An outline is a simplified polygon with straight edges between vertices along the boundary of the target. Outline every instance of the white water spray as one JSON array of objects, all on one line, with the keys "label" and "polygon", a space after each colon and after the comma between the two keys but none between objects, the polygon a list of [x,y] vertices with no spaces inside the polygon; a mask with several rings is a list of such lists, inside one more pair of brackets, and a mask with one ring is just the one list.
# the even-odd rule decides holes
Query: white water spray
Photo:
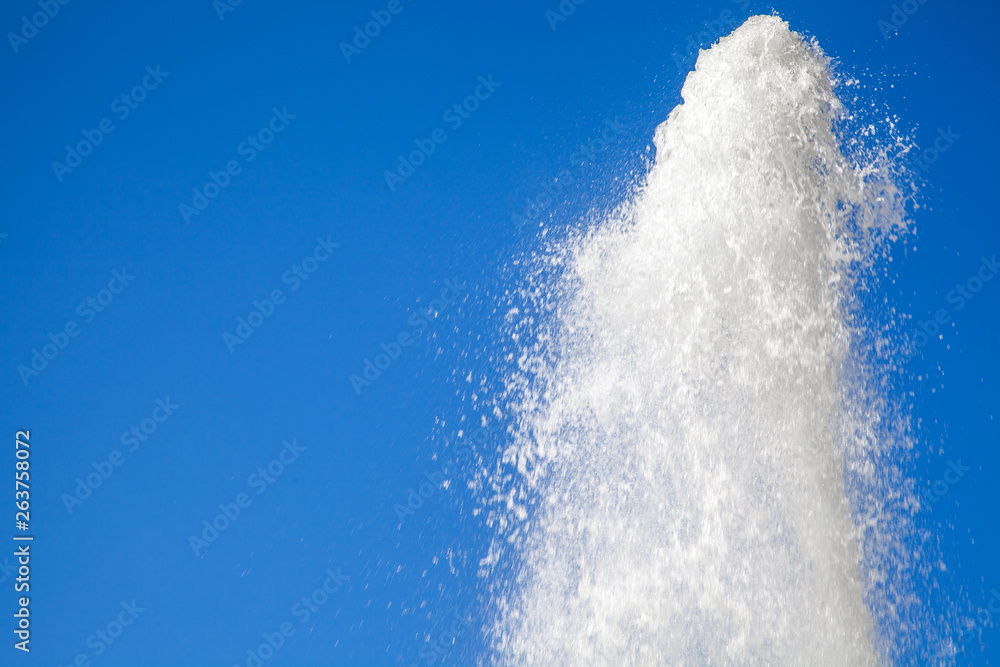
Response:
[{"label": "white water spray", "polygon": [[[710,664],[869,665],[885,655],[866,597],[873,590],[859,562],[859,535],[845,489],[845,467],[863,462],[877,430],[868,414],[852,410],[844,387],[852,336],[844,298],[877,242],[865,239],[900,230],[903,200],[876,159],[865,163],[846,156],[834,128],[841,106],[834,94],[828,59],[776,17],[754,17],[702,55],[682,91],[684,101],[656,131],[656,161],[636,198],[583,239],[570,240],[547,258],[546,274],[532,292],[539,309],[551,313],[548,327],[532,322],[534,341],[520,350],[522,374],[511,380],[517,435],[492,483],[495,523],[515,550],[519,577],[497,597],[496,663],[515,665],[698,665]],[[529,317],[516,309],[511,319]]]}]

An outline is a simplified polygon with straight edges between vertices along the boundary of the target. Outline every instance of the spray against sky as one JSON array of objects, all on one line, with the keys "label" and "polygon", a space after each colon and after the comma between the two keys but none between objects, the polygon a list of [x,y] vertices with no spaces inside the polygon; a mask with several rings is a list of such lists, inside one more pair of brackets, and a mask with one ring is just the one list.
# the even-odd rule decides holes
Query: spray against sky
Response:
[{"label": "spray against sky", "polygon": [[888,360],[867,355],[880,335],[860,314],[855,293],[906,230],[907,190],[901,190],[888,150],[871,139],[848,142],[836,129],[850,120],[834,91],[858,82],[837,82],[829,59],[777,17],[757,16],[702,54],[683,88],[683,102],[655,132],[656,160],[636,195],[588,234],[563,240],[536,257],[533,281],[509,313],[520,371],[510,377],[509,395],[517,433],[498,470],[484,477],[483,494],[499,536],[486,564],[496,563],[504,550],[517,562],[516,577],[496,586],[495,660],[508,665],[653,664],[876,664],[919,641],[917,628],[936,624],[947,636],[946,619],[922,619],[909,579],[910,568],[912,492],[890,455],[906,450],[908,434],[872,380]]}]

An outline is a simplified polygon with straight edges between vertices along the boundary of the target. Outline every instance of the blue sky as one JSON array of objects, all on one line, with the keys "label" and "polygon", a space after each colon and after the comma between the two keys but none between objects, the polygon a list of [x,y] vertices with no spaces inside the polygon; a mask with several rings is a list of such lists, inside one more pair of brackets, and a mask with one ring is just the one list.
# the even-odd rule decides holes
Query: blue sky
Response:
[{"label": "blue sky", "polygon": [[[984,610],[1000,581],[999,502],[997,311],[1000,281],[986,282],[968,298],[954,296],[1000,248],[994,209],[998,50],[994,33],[1000,9],[988,2],[926,0],[889,32],[895,9],[890,2],[585,2],[557,21],[558,1],[436,5],[412,0],[226,4],[203,0],[162,5],[12,0],[0,12],[7,50],[0,58],[7,207],[0,226],[3,433],[31,430],[31,656],[15,650],[9,633],[2,664],[69,665],[81,655],[95,665],[244,665],[268,634],[278,648],[266,665],[467,664],[485,649],[474,623],[483,613],[475,571],[488,532],[468,512],[472,500],[461,483],[439,488],[438,472],[463,469],[453,434],[475,420],[460,387],[468,373],[494,387],[489,354],[503,313],[495,311],[510,283],[509,261],[534,244],[534,227],[518,220],[563,170],[574,178],[541,215],[565,229],[593,205],[605,206],[644,163],[654,128],[680,100],[689,38],[706,48],[717,25],[731,31],[751,14],[777,12],[851,71],[880,87],[871,100],[889,105],[924,148],[943,148],[917,168],[925,182],[915,241],[894,260],[890,303],[919,323],[945,310],[941,331],[904,367],[899,391],[910,392],[918,444],[917,483],[943,492],[922,521],[939,535],[954,587],[944,597]],[[985,621],[958,664],[998,664],[1000,629]],[[374,13],[387,24],[361,48],[343,49]],[[434,491],[412,515],[395,511],[426,479]],[[487,453],[502,445],[502,426],[488,421],[480,445]],[[3,610],[17,609],[11,574],[0,570]],[[456,644],[445,652],[423,641],[453,630]],[[398,158],[419,149],[430,155],[408,168]],[[0,509],[13,522],[14,494],[4,493]],[[25,29],[42,4],[55,14]],[[580,151],[603,133],[607,149]]]}]

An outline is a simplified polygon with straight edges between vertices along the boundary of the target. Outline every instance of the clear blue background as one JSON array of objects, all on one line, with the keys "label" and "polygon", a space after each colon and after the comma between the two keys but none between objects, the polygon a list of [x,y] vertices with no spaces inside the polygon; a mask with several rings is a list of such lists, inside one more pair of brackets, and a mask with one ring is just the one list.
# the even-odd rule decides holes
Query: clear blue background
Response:
[{"label": "clear blue background", "polygon": [[[297,632],[266,665],[407,665],[460,614],[474,623],[485,616],[476,571],[490,533],[474,516],[461,472],[401,526],[392,507],[453,455],[457,431],[477,419],[467,399],[476,384],[498,385],[491,360],[512,259],[531,247],[535,232],[510,220],[562,170],[573,168],[579,179],[545,214],[558,229],[574,223],[591,204],[606,206],[644,160],[654,128],[678,102],[685,70],[677,66],[690,36],[707,48],[709,22],[732,10],[727,32],[751,14],[778,12],[794,29],[816,38],[844,69],[882,86],[872,100],[887,104],[926,146],[941,126],[962,136],[927,172],[917,240],[893,263],[899,274],[887,297],[902,312],[924,320],[1000,246],[994,205],[999,7],[987,2],[929,0],[887,41],[877,25],[894,12],[890,2],[586,2],[554,31],[543,13],[558,2],[411,3],[348,65],[338,46],[386,2],[243,2],[220,19],[210,0],[163,3],[69,2],[16,53],[5,38],[1,53],[4,203],[1,232],[0,424],[12,476],[14,431],[32,432],[32,654],[22,656],[5,629],[0,664],[63,665],[85,652],[95,665],[242,665],[263,634],[289,619]],[[904,370],[920,438],[917,484],[941,480],[951,459],[973,467],[921,521],[939,534],[954,586],[943,597],[980,609],[1000,582],[998,407],[997,313],[1000,281],[990,282]],[[307,450],[198,558],[187,540],[293,437]],[[403,184],[391,193],[382,174],[442,122],[442,111],[474,92],[478,77],[491,75],[503,85]],[[236,145],[266,125],[275,106],[297,118],[187,226],[177,208],[237,154]],[[168,397],[181,407],[82,504],[69,515],[60,497],[117,448],[121,434],[151,415],[156,399]],[[360,397],[347,381],[439,293],[448,278],[469,286]],[[221,337],[276,287],[288,300],[232,354]],[[16,369],[71,319],[82,331],[27,387]],[[107,116],[117,128],[60,183],[50,164]],[[289,292],[280,277],[328,235],[341,246],[298,291]],[[121,602],[135,599],[145,611],[99,658],[86,638],[115,619]],[[305,623],[289,610],[339,567],[351,580]],[[123,267],[136,279],[89,325],[75,311]],[[122,122],[109,107],[157,64],[170,75]],[[570,155],[617,116],[628,128],[604,154],[575,165]],[[984,627],[958,664],[1000,663],[1000,627]],[[486,648],[478,632],[468,631],[445,655],[449,664],[471,664]],[[10,0],[0,11],[2,32],[20,30],[21,17],[39,11],[34,1]],[[1,629],[13,627],[15,596],[9,576],[0,583]],[[13,489],[0,494],[0,511],[13,535]],[[484,453],[502,446],[502,430],[490,421]]]}]

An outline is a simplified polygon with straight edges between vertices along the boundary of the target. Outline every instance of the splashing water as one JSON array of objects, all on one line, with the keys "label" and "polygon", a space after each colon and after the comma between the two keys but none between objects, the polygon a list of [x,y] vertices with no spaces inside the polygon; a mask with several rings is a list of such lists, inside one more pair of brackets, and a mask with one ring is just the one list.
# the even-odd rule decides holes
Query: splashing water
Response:
[{"label": "splashing water", "polygon": [[[835,129],[843,110],[834,93],[829,60],[777,17],[758,16],[703,53],[683,86],[683,102],[655,132],[656,160],[635,198],[583,238],[566,240],[544,259],[532,299],[549,324],[531,321],[532,343],[520,343],[520,372],[510,380],[515,437],[489,487],[495,525],[516,553],[517,578],[496,595],[495,662],[514,665],[873,664],[892,656],[878,627],[906,615],[884,595],[893,574],[881,569],[876,552],[894,548],[901,517],[884,516],[886,476],[873,464],[888,428],[862,406],[864,389],[848,377],[857,366],[851,292],[890,236],[905,233],[903,200],[883,158],[846,151]],[[852,486],[870,495],[852,504]],[[525,310],[512,310],[511,319],[527,318]]]}]

